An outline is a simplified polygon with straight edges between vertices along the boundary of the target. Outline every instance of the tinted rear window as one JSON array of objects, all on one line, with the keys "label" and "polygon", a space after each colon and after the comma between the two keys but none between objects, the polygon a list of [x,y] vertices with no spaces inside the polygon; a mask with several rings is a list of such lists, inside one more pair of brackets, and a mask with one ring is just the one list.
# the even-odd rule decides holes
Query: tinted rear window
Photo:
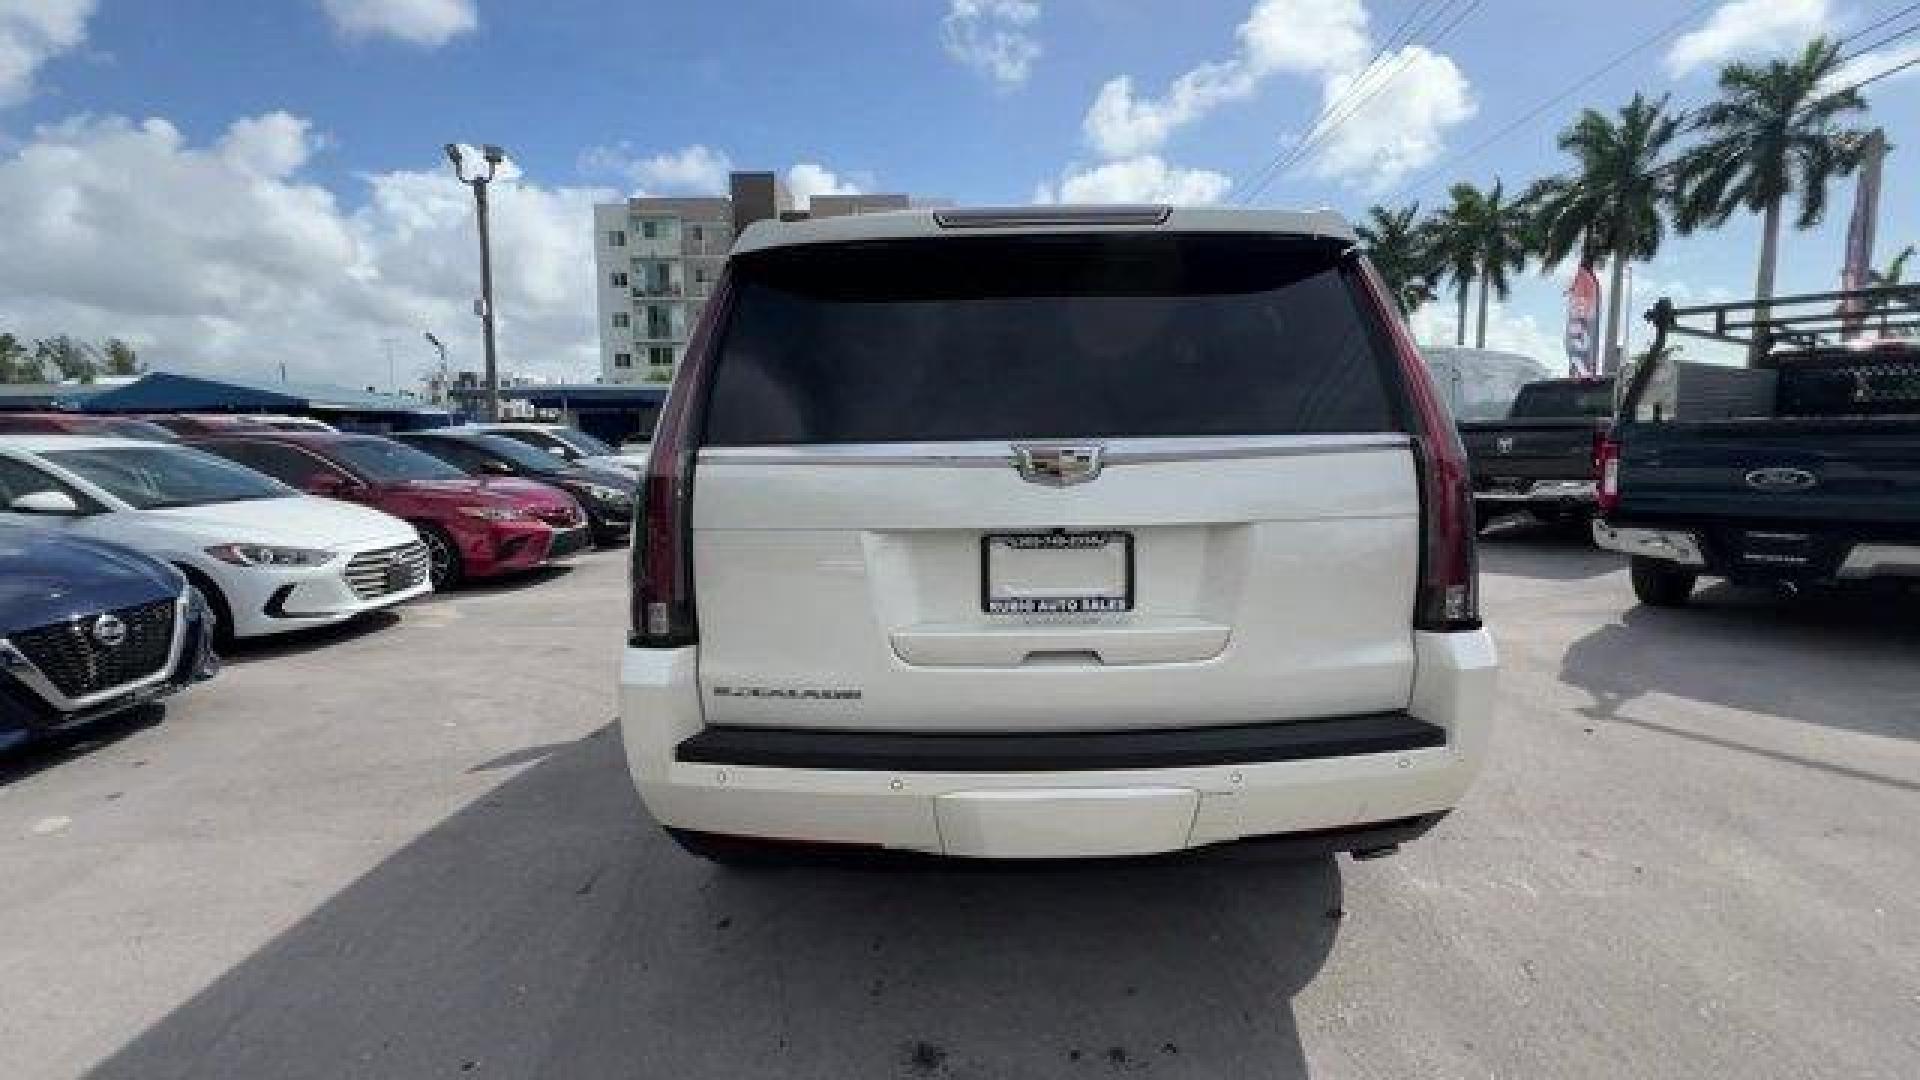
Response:
[{"label": "tinted rear window", "polygon": [[1516,418],[1596,418],[1612,416],[1613,407],[1613,382],[1607,381],[1533,384],[1523,387],[1517,396],[1510,414]]},{"label": "tinted rear window", "polygon": [[778,249],[736,261],[733,271],[734,309],[722,342],[703,441],[723,445],[1370,432],[1397,429],[1373,335],[1333,245],[1287,237],[1127,235],[1084,237],[956,238]]}]

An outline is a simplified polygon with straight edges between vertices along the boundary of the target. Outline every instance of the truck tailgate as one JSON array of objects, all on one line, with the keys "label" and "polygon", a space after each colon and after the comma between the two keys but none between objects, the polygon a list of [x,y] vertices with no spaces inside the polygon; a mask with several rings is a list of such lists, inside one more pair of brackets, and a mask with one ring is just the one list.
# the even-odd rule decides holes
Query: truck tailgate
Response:
[{"label": "truck tailgate", "polygon": [[1805,522],[1810,525],[1920,525],[1920,417],[1884,417],[1637,424],[1621,433],[1620,506],[1609,518],[1621,521]]}]

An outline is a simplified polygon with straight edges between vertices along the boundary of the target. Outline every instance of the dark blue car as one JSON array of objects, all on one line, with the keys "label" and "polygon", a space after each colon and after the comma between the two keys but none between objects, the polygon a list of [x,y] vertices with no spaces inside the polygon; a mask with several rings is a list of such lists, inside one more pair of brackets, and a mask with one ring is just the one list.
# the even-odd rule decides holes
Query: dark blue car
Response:
[{"label": "dark blue car", "polygon": [[173,567],[120,546],[23,526],[0,523],[0,748],[135,708],[211,676],[219,665],[211,650],[213,618],[203,598]]}]

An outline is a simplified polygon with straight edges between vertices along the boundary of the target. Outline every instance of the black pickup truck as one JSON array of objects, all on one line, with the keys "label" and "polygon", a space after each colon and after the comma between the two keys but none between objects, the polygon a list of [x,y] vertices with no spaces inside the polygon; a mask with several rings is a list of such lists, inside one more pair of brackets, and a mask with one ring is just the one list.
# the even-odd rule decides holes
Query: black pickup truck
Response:
[{"label": "black pickup truck", "polygon": [[1505,419],[1465,421],[1458,426],[1471,463],[1477,523],[1482,527],[1502,515],[1523,510],[1546,522],[1590,517],[1595,509],[1596,451],[1612,424],[1614,383],[1611,378],[1592,380],[1557,379],[1527,383],[1519,390]]},{"label": "black pickup truck", "polygon": [[[1664,299],[1650,314],[1658,332],[1650,359],[1637,368],[1621,402],[1619,421],[1601,453],[1600,518],[1593,527],[1599,545],[1632,555],[1631,580],[1639,601],[1659,607],[1684,604],[1701,575],[1792,589],[1871,581],[1910,588],[1920,584],[1920,337],[1920,285],[1775,299],[1765,316],[1751,303],[1677,309]],[[1675,335],[1727,342],[1749,350],[1747,367],[1675,362],[1664,346]]]}]

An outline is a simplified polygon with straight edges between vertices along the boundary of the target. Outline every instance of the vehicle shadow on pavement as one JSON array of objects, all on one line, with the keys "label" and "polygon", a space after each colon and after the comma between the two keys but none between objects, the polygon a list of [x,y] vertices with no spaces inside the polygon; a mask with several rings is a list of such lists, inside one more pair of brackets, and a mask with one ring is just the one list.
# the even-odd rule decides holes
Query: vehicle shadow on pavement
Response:
[{"label": "vehicle shadow on pavement", "polygon": [[517,592],[537,587],[573,572],[570,565],[549,565],[495,577],[464,580],[449,589],[437,592],[419,601],[429,605],[437,601]]},{"label": "vehicle shadow on pavement", "polygon": [[1482,570],[1489,573],[1520,576],[1544,580],[1575,581],[1602,576],[1622,569],[1627,561],[1619,554],[1593,546],[1590,527],[1585,521],[1566,523],[1542,522],[1520,515],[1497,521],[1482,532],[1477,546]]},{"label": "vehicle shadow on pavement", "polygon": [[221,662],[241,665],[305,654],[377,634],[397,625],[401,620],[401,615],[392,609],[379,609],[334,625],[291,631],[266,637],[235,642],[219,654]]},{"label": "vehicle shadow on pavement", "polygon": [[615,732],[605,729],[549,754],[396,853],[163,1018],[92,1072],[95,1078],[246,1077],[706,1077],[1305,1076],[1306,1069],[1290,1001],[1323,967],[1337,929],[1342,888],[1336,862],[1159,864],[1062,871],[727,871],[683,855],[646,818],[631,790]]},{"label": "vehicle shadow on pavement", "polygon": [[27,743],[0,749],[0,787],[4,787],[114,742],[138,731],[155,726],[165,720],[167,701],[154,701],[74,729],[47,734]]},{"label": "vehicle shadow on pavement", "polygon": [[1920,715],[1912,705],[1920,696],[1920,612],[1910,599],[1842,594],[1793,598],[1718,584],[1701,590],[1686,608],[1629,607],[1618,621],[1603,625],[1574,642],[1563,657],[1561,680],[1586,691],[1594,700],[1580,712],[1599,721],[1620,719],[1628,704],[1648,694],[1662,694],[1747,711],[1896,738],[1920,739]]}]

